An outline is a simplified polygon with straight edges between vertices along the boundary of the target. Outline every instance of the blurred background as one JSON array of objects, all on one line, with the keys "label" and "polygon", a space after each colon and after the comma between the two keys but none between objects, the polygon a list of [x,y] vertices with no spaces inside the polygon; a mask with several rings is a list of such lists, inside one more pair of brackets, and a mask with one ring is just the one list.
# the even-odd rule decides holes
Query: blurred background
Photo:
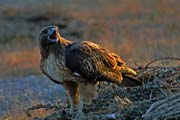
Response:
[{"label": "blurred background", "polygon": [[[99,44],[104,47],[113,51],[120,55],[127,63],[130,67],[136,67],[136,64],[143,65],[153,59],[164,57],[180,57],[180,13],[179,15],[180,7],[180,0],[138,0],[134,1],[130,0],[69,0],[25,0],[1,0],[0,3],[0,119],[13,119],[14,114],[15,115],[20,117],[18,119],[24,118],[31,119],[22,114],[22,112],[26,108],[39,103],[47,103],[61,98],[65,98],[65,96],[62,88],[56,85],[43,76],[39,68],[39,63],[40,57],[38,43],[38,36],[41,29],[48,25],[58,25],[62,36],[70,40],[77,41],[88,40]],[[46,114],[41,111],[37,116],[41,114]]]}]

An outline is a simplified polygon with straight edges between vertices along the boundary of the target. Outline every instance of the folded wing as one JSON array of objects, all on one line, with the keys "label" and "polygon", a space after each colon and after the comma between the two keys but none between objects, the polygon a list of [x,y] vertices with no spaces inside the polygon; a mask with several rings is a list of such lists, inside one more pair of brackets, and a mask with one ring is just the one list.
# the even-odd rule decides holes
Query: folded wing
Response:
[{"label": "folded wing", "polygon": [[84,78],[88,80],[105,81],[117,83],[120,83],[123,78],[122,77],[122,72],[128,72],[127,68],[125,64],[120,58],[119,56],[95,44],[90,42],[85,41],[80,43],[75,43],[67,47],[66,46],[65,55],[65,65],[73,72],[77,73],[83,77]]}]

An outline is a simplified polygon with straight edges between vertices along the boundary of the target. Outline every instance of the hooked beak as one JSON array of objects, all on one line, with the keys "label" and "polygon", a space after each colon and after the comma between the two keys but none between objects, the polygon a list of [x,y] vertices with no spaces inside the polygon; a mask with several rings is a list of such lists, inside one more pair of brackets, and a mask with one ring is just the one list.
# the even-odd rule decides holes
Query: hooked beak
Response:
[{"label": "hooked beak", "polygon": [[56,28],[51,28],[53,29],[49,30],[48,35],[48,40],[51,42],[58,43],[58,37]]}]

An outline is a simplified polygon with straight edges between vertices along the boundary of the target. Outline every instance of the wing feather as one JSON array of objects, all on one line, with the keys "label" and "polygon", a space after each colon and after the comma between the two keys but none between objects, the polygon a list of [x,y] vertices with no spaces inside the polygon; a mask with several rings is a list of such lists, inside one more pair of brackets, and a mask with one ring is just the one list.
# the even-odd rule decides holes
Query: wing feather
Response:
[{"label": "wing feather", "polygon": [[86,79],[91,80],[104,81],[115,82],[119,83],[122,79],[122,75],[121,74],[117,68],[120,67],[117,65],[123,65],[124,63],[116,54],[112,53],[105,49],[95,44],[90,42],[85,41],[80,43],[75,43],[67,47],[66,46],[65,55],[65,65],[73,72],[75,72],[79,74]]}]

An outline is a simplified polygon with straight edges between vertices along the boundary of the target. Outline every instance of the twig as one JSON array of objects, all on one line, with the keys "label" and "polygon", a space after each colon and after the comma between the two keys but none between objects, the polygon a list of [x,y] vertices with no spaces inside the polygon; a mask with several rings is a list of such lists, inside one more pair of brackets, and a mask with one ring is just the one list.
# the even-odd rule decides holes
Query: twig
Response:
[{"label": "twig", "polygon": [[180,104],[179,105],[180,99],[180,93],[179,93],[175,95],[174,95],[162,100],[156,102],[151,105],[150,107],[142,117],[145,119],[153,118],[157,118],[162,117],[167,115],[168,112],[168,118],[171,115],[173,115],[173,113],[178,112],[179,114],[180,110],[179,112],[180,108],[179,110]]},{"label": "twig", "polygon": [[159,58],[151,61],[144,66],[146,67],[142,67],[146,69],[153,63],[161,60],[166,60],[171,59],[172,60],[176,60],[180,61],[180,58],[172,57],[162,57],[164,58]]}]

